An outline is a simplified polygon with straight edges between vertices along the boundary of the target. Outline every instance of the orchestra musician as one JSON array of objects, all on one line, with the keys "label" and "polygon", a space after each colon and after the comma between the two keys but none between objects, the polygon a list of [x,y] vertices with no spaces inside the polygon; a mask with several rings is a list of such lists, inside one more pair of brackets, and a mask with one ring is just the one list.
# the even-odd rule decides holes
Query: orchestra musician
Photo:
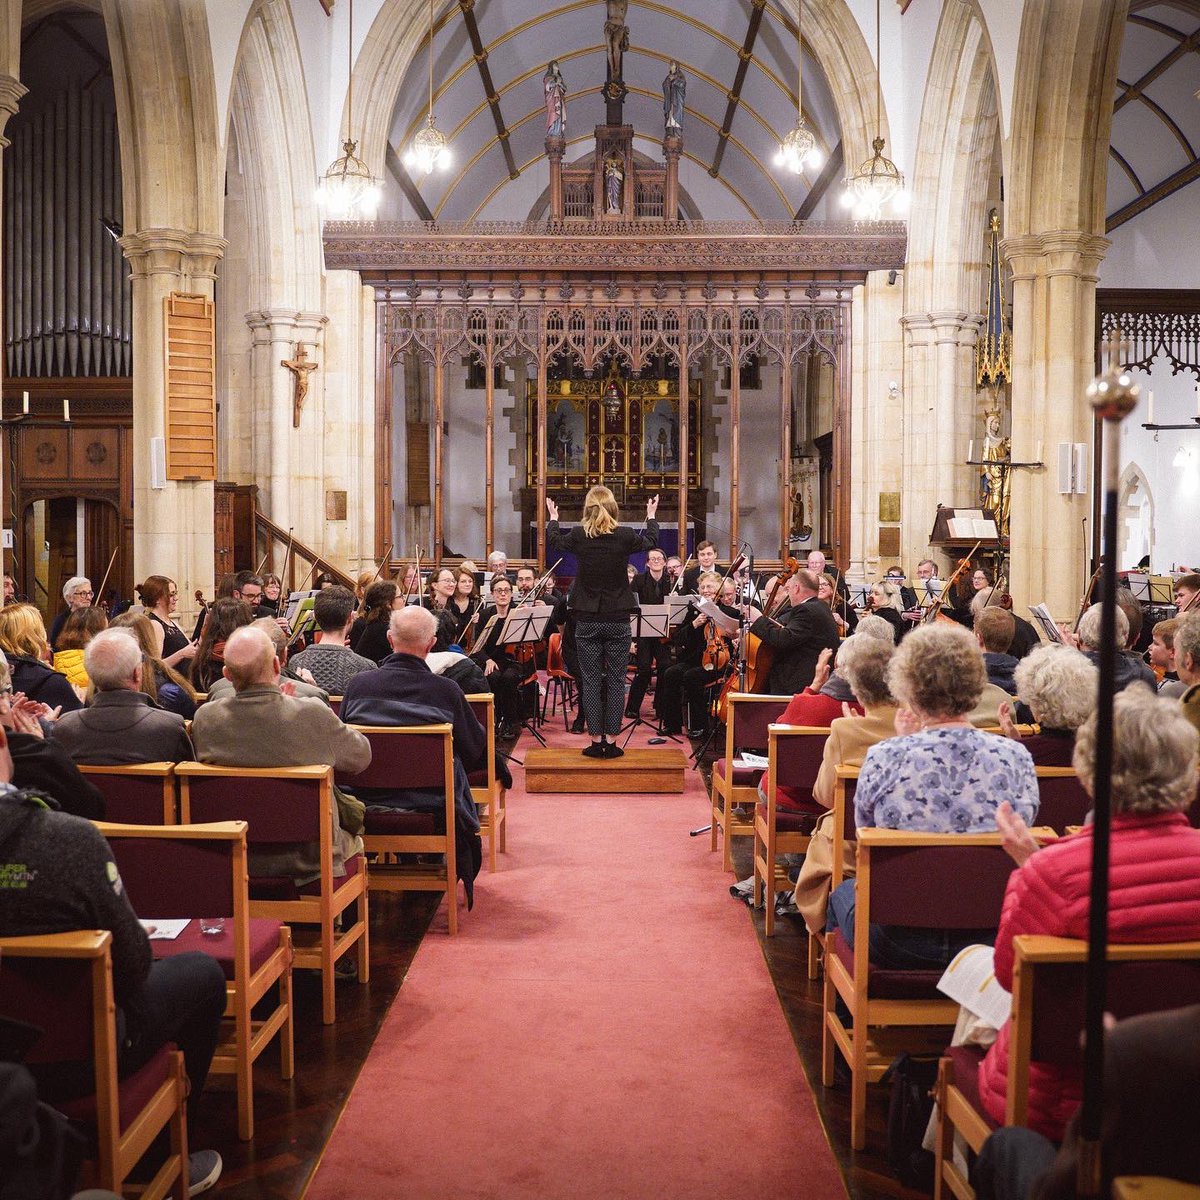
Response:
[{"label": "orchestra musician", "polygon": [[885,578],[899,588],[903,611],[909,611],[917,607],[917,596],[915,591],[906,585],[906,576],[902,567],[897,564],[888,568],[885,574]]},{"label": "orchestra musician", "polygon": [[873,584],[868,594],[868,611],[882,617],[893,627],[894,637],[896,643],[911,627],[902,618],[903,611],[899,587],[886,578]]},{"label": "orchestra musician", "polygon": [[833,579],[838,594],[843,597],[848,597],[847,587],[840,571],[834,564],[829,563],[824,553],[819,550],[814,550],[809,553],[806,562],[807,569],[815,575],[827,574]]},{"label": "orchestra musician", "polygon": [[[706,731],[709,707],[706,689],[720,674],[731,658],[733,639],[724,634],[714,621],[689,607],[687,617],[677,625],[673,637],[676,660],[661,676],[658,697],[658,706],[664,735],[677,735],[682,732],[683,704],[686,698],[688,714],[688,736],[701,738]],[[698,580],[699,597],[716,601],[721,587],[721,577],[714,572],[704,572]],[[718,603],[720,610],[736,621],[741,613],[734,607]]]},{"label": "orchestra musician", "polygon": [[830,607],[841,637],[850,636],[858,625],[858,614],[845,598],[837,595],[835,582],[831,576],[823,572],[818,578],[819,588],[818,595],[820,600]]},{"label": "orchestra musician", "polygon": [[1200,594],[1200,573],[1193,573],[1182,576],[1174,583],[1174,600],[1178,611],[1177,615],[1181,616],[1187,611],[1200,611],[1200,602],[1197,598]]},{"label": "orchestra musician", "polygon": [[499,638],[513,602],[513,585],[504,574],[492,576],[491,600],[481,606],[478,617],[479,631],[470,657],[482,670],[496,698],[497,734],[502,740],[518,737],[524,716],[520,691],[529,674],[529,665],[518,661],[513,647],[499,644]]},{"label": "orchestra musician", "polygon": [[[632,719],[638,716],[649,682],[652,667],[655,673],[657,695],[661,688],[663,675],[670,663],[670,645],[667,640],[656,638],[639,638],[636,648],[636,672],[625,706],[625,717]],[[672,581],[666,570],[666,558],[661,548],[648,551],[645,571],[636,575],[631,586],[641,605],[662,605],[672,585]]]},{"label": "orchestra musician", "polygon": [[454,571],[448,567],[440,567],[432,572],[429,580],[427,596],[422,599],[422,606],[432,612],[438,621],[435,640],[433,648],[434,652],[445,652],[457,639],[457,621],[450,607],[450,603],[456,592],[457,583]]},{"label": "orchestra musician", "polygon": [[698,590],[698,584],[701,574],[716,570],[717,552],[715,544],[709,540],[702,540],[696,548],[696,563],[686,569],[683,573],[683,584],[681,590],[685,593],[696,594]]},{"label": "orchestra musician", "polygon": [[468,628],[480,604],[480,598],[474,570],[460,564],[455,573],[455,589],[446,607],[455,621],[455,635],[453,639],[454,644],[462,645]]},{"label": "orchestra musician", "polygon": [[599,758],[619,758],[624,751],[606,739],[620,730],[624,705],[624,684],[631,643],[630,614],[638,605],[625,573],[630,554],[655,548],[658,542],[657,495],[647,500],[644,533],[620,525],[618,505],[610,488],[596,484],[586,494],[581,523],[565,532],[559,529],[557,504],[547,497],[546,543],[557,553],[573,555],[579,566],[568,604],[575,621],[575,639],[580,675],[581,698],[592,743],[583,749],[584,756]]},{"label": "orchestra musician", "polygon": [[755,619],[749,631],[773,651],[773,659],[767,679],[767,694],[793,695],[804,690],[813,681],[819,655],[823,649],[836,650],[841,639],[830,608],[819,599],[819,578],[813,571],[801,568],[790,576],[784,585],[790,605],[776,620],[752,610]]}]

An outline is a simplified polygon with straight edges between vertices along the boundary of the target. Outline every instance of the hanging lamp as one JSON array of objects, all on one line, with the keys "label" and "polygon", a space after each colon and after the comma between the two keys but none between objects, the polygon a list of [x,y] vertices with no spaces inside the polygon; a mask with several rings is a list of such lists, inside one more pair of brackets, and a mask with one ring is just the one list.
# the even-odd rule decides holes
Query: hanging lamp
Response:
[{"label": "hanging lamp", "polygon": [[352,220],[373,220],[382,195],[381,188],[364,161],[356,153],[356,143],[352,136],[353,38],[353,0],[349,0],[347,119],[347,138],[343,145],[343,154],[332,163],[318,182],[317,195],[318,204],[326,215],[335,219]]},{"label": "hanging lamp", "polygon": [[885,207],[890,204],[894,212],[903,212],[907,206],[908,197],[904,187],[904,177],[893,161],[884,155],[885,140],[881,133],[881,82],[882,72],[880,40],[880,4],[876,1],[876,50],[877,88],[876,135],[873,141],[873,156],[859,167],[858,171],[846,178],[842,204],[851,209],[855,220],[883,220]]},{"label": "hanging lamp", "polygon": [[411,172],[427,177],[436,168],[443,169],[449,166],[452,158],[447,137],[437,128],[433,114],[433,63],[434,7],[433,0],[430,0],[429,9],[428,94],[427,123],[414,137],[410,147],[404,157],[404,164]]},{"label": "hanging lamp", "polygon": [[806,168],[818,169],[823,165],[824,155],[803,116],[802,107],[802,50],[801,21],[803,0],[798,0],[797,15],[797,119],[795,127],[785,136],[774,159],[776,165],[798,175]]}]

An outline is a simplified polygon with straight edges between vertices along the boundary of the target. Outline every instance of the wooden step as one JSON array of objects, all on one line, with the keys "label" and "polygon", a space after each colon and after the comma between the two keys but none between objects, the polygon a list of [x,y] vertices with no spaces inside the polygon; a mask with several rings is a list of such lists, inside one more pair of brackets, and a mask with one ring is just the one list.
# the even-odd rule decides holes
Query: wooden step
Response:
[{"label": "wooden step", "polygon": [[684,792],[684,773],[688,764],[683,750],[677,747],[660,749],[631,747],[618,759],[596,759],[583,756],[580,748],[566,749],[557,748],[531,749],[525,753],[525,782],[527,793],[603,793],[678,794]]}]

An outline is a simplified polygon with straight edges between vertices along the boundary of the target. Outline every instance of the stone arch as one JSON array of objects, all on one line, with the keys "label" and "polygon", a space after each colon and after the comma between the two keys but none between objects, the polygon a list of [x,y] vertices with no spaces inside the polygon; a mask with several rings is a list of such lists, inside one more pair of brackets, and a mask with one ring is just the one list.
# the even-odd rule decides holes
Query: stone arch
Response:
[{"label": "stone arch", "polygon": [[1118,485],[1118,540],[1117,562],[1130,567],[1149,554],[1153,560],[1154,548],[1154,495],[1147,474],[1137,462],[1127,463],[1121,474]]},{"label": "stone arch", "polygon": [[[856,164],[869,158],[876,129],[876,67],[870,47],[846,0],[784,0],[792,17],[804,1],[803,33],[824,73],[836,107],[847,164]],[[397,97],[427,29],[427,6],[424,0],[383,0],[354,64],[353,79],[356,118],[361,124],[360,153],[376,176],[382,176],[388,145],[388,134]],[[891,142],[886,104],[880,116],[880,133]]]}]

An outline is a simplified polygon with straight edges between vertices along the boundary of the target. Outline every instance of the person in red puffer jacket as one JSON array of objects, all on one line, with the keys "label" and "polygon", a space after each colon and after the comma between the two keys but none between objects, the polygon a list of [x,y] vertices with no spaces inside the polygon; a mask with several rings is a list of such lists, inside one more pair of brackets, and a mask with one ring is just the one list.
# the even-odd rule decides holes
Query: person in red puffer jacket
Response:
[{"label": "person in red puffer jacket", "polygon": [[[1199,738],[1174,701],[1157,698],[1143,685],[1133,685],[1115,696],[1109,913],[1109,939],[1115,942],[1162,942],[1200,939],[1200,830],[1190,829],[1184,812],[1195,797]],[[1013,815],[1002,811],[997,820],[1008,849],[1022,866],[1010,877],[995,946],[995,978],[1010,991],[1013,983],[1013,938],[1024,933],[1086,939],[1092,845],[1091,827],[1039,850]],[[1062,1140],[1066,1125],[1082,1100],[1082,1074],[1035,1062],[1031,1063],[1029,1127],[1056,1142]],[[1004,1124],[1009,1032],[1007,1023],[980,1065],[980,1099],[989,1117]],[[1073,763],[1086,790],[1093,794],[1095,714],[1078,731]]]}]

